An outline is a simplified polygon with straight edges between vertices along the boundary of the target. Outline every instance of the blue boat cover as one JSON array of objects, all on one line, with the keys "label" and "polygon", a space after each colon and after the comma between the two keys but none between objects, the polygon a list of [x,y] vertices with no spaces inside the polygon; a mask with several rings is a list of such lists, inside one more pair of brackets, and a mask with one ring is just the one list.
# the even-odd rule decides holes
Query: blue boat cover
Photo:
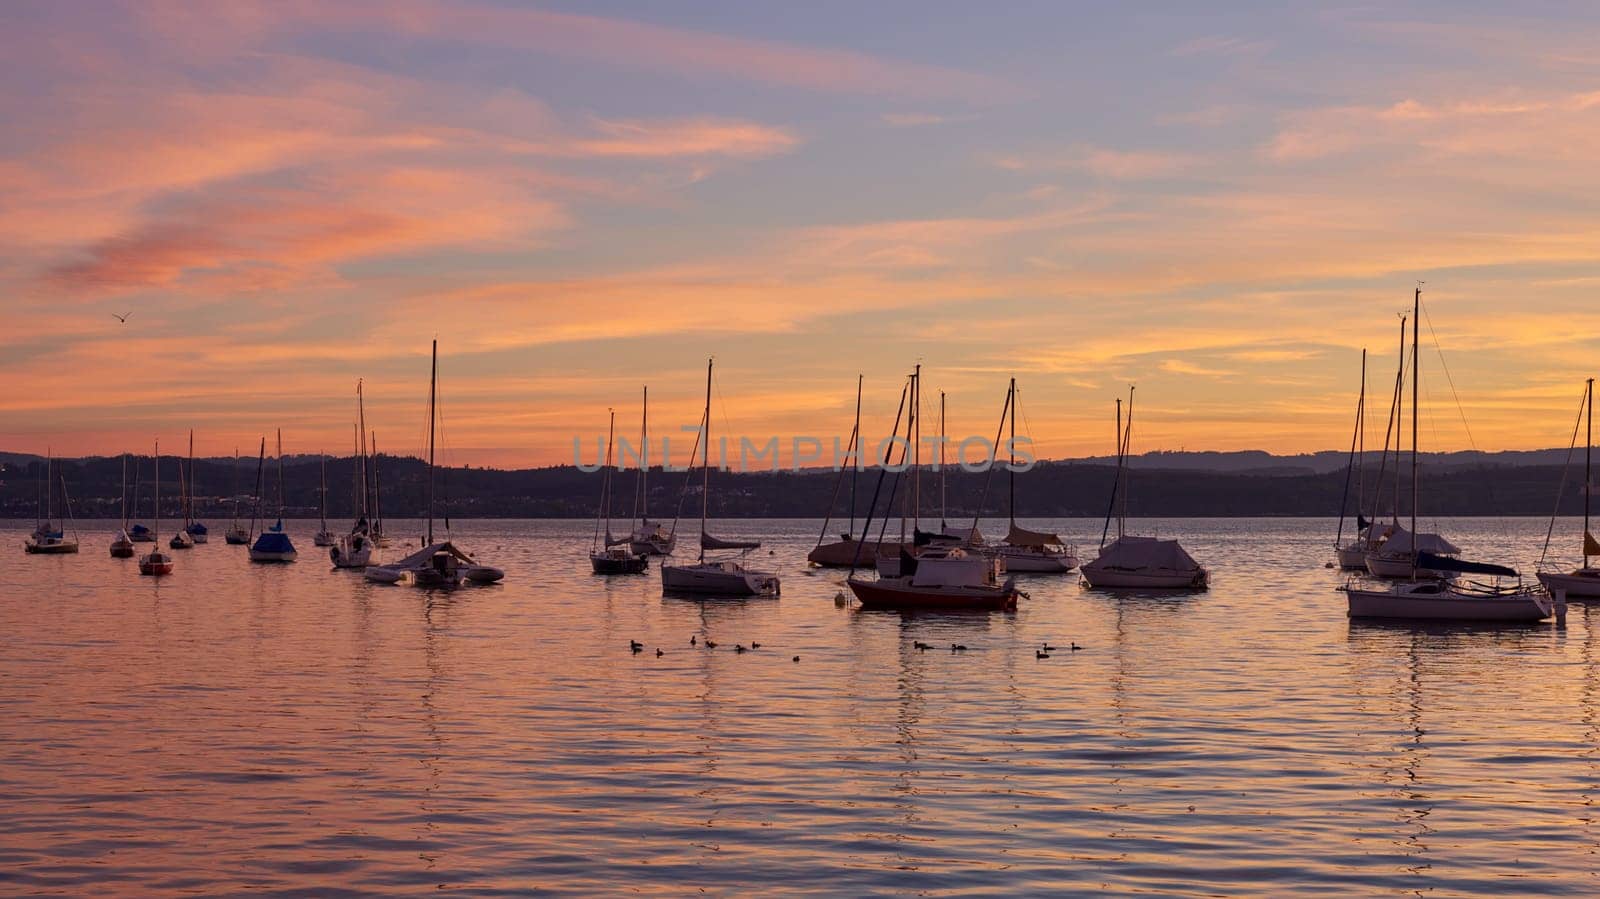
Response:
[{"label": "blue boat cover", "polygon": [[151,529],[148,527],[141,524],[134,524],[129,530],[130,535],[143,535],[151,533]]},{"label": "blue boat cover", "polygon": [[280,521],[271,528],[261,533],[258,537],[252,549],[259,552],[284,553],[296,551],[289,537],[282,529],[282,522]]},{"label": "blue boat cover", "polygon": [[1427,552],[1420,552],[1416,563],[1418,567],[1433,570],[1446,570],[1467,573],[1507,576],[1518,576],[1518,572],[1508,567],[1487,563],[1474,562]]},{"label": "blue boat cover", "polygon": [[186,532],[192,535],[208,534],[208,528],[202,523],[198,522],[194,522],[185,527]]}]

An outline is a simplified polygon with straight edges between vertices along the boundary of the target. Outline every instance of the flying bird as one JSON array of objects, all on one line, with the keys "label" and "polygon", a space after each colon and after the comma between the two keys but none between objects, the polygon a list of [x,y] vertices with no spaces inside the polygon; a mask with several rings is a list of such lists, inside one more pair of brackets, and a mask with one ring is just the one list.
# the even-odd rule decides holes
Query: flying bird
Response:
[{"label": "flying bird", "polygon": [[126,323],[127,318],[131,316],[132,312],[122,314],[112,313],[111,312],[112,316],[116,318],[121,322]]}]

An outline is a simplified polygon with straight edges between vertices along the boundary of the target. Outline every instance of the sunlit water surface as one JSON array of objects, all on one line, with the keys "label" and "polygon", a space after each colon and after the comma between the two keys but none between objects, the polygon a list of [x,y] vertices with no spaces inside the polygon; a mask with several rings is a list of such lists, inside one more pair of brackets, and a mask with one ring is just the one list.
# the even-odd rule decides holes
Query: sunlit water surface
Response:
[{"label": "sunlit water surface", "polygon": [[[1030,577],[1015,615],[909,618],[835,605],[842,577],[802,566],[820,522],[726,522],[718,533],[765,538],[758,560],[784,576],[781,599],[699,602],[661,597],[658,574],[604,579],[588,573],[589,522],[460,522],[457,540],[508,574],[504,585],[429,594],[330,570],[304,522],[291,529],[303,553],[297,565],[250,566],[242,548],[213,543],[179,555],[176,575],[158,582],[107,556],[108,523],[82,524],[81,556],[24,557],[19,546],[30,523],[7,523],[0,537],[11,554],[0,578],[0,892],[397,894],[652,893],[962,893],[1110,891],[1194,895],[1593,894],[1600,891],[1596,802],[1600,778],[1599,610],[1575,608],[1566,628],[1434,629],[1350,624],[1330,559],[1331,520],[1188,520],[1142,523],[1183,543],[1215,573],[1210,593],[1172,597],[1113,596],[1081,589],[1077,577]],[[1442,521],[1444,532],[1479,555],[1527,562],[1538,557],[1545,521]],[[1052,524],[1092,551],[1100,522]],[[1034,658],[1044,640],[1064,648],[1047,661]],[[971,649],[917,652],[912,641]]]}]

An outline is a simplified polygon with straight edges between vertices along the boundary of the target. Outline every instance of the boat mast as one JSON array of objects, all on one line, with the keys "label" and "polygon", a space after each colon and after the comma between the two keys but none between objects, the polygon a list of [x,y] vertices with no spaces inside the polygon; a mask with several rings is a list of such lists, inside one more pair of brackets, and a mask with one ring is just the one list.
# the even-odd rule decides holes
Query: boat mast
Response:
[{"label": "boat mast", "polygon": [[914,377],[916,385],[913,419],[915,426],[913,448],[913,538],[920,528],[921,494],[920,485],[921,479],[920,454],[921,432],[920,400],[921,396],[920,362],[914,366]]},{"label": "boat mast", "polygon": [[263,435],[261,439],[258,457],[258,467],[254,493],[251,526],[250,530],[252,541],[254,537],[256,524],[260,516],[262,499],[264,492],[264,454],[265,440]]},{"label": "boat mast", "polygon": [[1008,507],[1010,530],[1015,532],[1015,476],[1016,470],[1015,461],[1015,420],[1016,416],[1015,377],[1010,379],[1008,395],[1008,404],[1010,408],[1010,439],[1008,444],[1009,456],[1009,462]]},{"label": "boat mast", "polygon": [[128,455],[125,451],[122,459],[121,516],[122,528],[126,531],[128,518],[127,489],[127,483],[126,478]]},{"label": "boat mast", "polygon": [[1404,371],[1406,366],[1406,338],[1407,320],[1405,316],[1400,315],[1400,361],[1396,381],[1394,398],[1395,440],[1395,485],[1393,509],[1393,521],[1398,522],[1398,512],[1402,490],[1401,485],[1400,458],[1402,452],[1403,442],[1401,430],[1403,426]]},{"label": "boat mast", "polygon": [[191,428],[189,432],[188,457],[188,467],[187,478],[185,482],[185,491],[186,501],[185,505],[186,525],[190,524],[195,517],[194,510],[194,498],[195,490],[193,482],[196,475],[196,471],[193,459],[193,432]]},{"label": "boat mast", "polygon": [[1418,472],[1419,398],[1420,373],[1419,338],[1420,310],[1420,283],[1415,289],[1412,328],[1412,366],[1413,372],[1412,395],[1412,504],[1411,508],[1412,556],[1412,580],[1417,578],[1417,564],[1420,554],[1420,542],[1417,530],[1417,520],[1419,493]]},{"label": "boat mast", "polygon": [[47,446],[47,463],[43,485],[46,496],[46,527],[53,526],[53,496],[54,492],[52,479],[53,457],[51,450]]},{"label": "boat mast", "polygon": [[642,531],[648,516],[647,509],[648,497],[647,478],[649,463],[647,427],[648,413],[648,386],[644,384],[642,406],[640,440],[640,463],[635,499],[634,518],[638,520],[638,529]]},{"label": "boat mast", "polygon": [[326,481],[326,456],[324,452],[320,454],[319,483],[321,531],[327,532],[326,507],[327,492]]},{"label": "boat mast", "polygon": [[378,462],[378,452],[376,444],[375,429],[370,436],[372,486],[372,517],[369,523],[369,534],[380,537],[382,532],[381,521],[380,486]]},{"label": "boat mast", "polygon": [[851,453],[849,458],[852,467],[848,534],[855,534],[854,521],[857,497],[857,487],[858,475],[861,467],[859,463],[861,450],[860,441],[860,418],[862,391],[864,376],[858,372],[858,388],[856,402],[855,417],[850,445],[846,450]]},{"label": "boat mast", "polygon": [[237,481],[238,467],[240,455],[236,444],[235,461],[232,473],[233,510],[232,521],[233,530],[237,530],[239,495],[237,489]]},{"label": "boat mast", "polygon": [[435,424],[436,412],[437,344],[435,338],[432,342],[432,354],[428,408],[429,419],[428,426],[428,516],[426,545],[433,545]]},{"label": "boat mast", "polygon": [[1116,400],[1116,423],[1115,440],[1116,464],[1113,483],[1113,489],[1108,503],[1108,507],[1103,528],[1100,549],[1104,548],[1109,532],[1109,526],[1115,510],[1122,477],[1123,455],[1122,401],[1119,396]]},{"label": "boat mast", "polygon": [[154,507],[154,522],[152,536],[157,547],[156,551],[159,552],[160,495],[160,483],[159,464],[160,460],[159,449],[159,441],[158,438],[155,442],[155,454],[154,458],[155,468]]},{"label": "boat mast", "polygon": [[1131,479],[1131,433],[1133,417],[1135,386],[1130,385],[1127,409],[1127,419],[1123,435],[1124,479],[1118,523],[1119,527],[1119,538],[1125,535],[1125,524],[1129,493],[1127,481]]},{"label": "boat mast", "polygon": [[947,434],[945,417],[946,409],[946,393],[940,389],[940,407],[939,418],[940,440],[940,454],[939,458],[940,472],[940,488],[941,535],[947,530],[947,502],[945,460],[945,446],[947,439]]},{"label": "boat mast", "polygon": [[1587,411],[1584,497],[1583,547],[1584,553],[1583,568],[1588,570],[1590,557],[1589,548],[1592,539],[1590,535],[1590,510],[1592,487],[1592,457],[1593,435],[1592,425],[1593,415],[1593,396],[1594,378],[1588,378],[1586,389],[1586,403]]},{"label": "boat mast", "polygon": [[[1343,494],[1341,500],[1338,526],[1334,545],[1337,550],[1342,545],[1342,532],[1349,495],[1349,490],[1352,476],[1359,471],[1358,445],[1362,435],[1366,378],[1366,367],[1367,351],[1363,347],[1361,368],[1362,376],[1354,430],[1352,434],[1350,454]],[[1357,486],[1357,509],[1358,515],[1357,532],[1359,540],[1360,526],[1360,501],[1362,490],[1358,479]]]},{"label": "boat mast", "polygon": [[592,544],[592,552],[599,547],[600,523],[603,516],[605,525],[606,546],[609,547],[611,541],[609,492],[611,486],[615,413],[614,409],[609,411],[610,415],[604,467],[601,484],[600,507],[597,512],[595,535]]},{"label": "boat mast", "polygon": [[700,527],[700,542],[699,561],[704,563],[706,526],[708,514],[709,490],[709,474],[711,463],[710,420],[709,409],[711,396],[713,359],[708,359],[705,405],[703,415],[703,427],[705,438],[705,444],[702,495],[702,513]]},{"label": "boat mast", "polygon": [[276,431],[276,447],[278,478],[278,512],[277,519],[280,526],[282,525],[284,506],[284,492],[283,459],[281,440],[281,427]]},{"label": "boat mast", "polygon": [[366,518],[369,510],[368,495],[366,429],[364,419],[364,386],[363,379],[358,379],[357,391],[358,403],[358,470],[361,483],[360,500],[361,517]]}]

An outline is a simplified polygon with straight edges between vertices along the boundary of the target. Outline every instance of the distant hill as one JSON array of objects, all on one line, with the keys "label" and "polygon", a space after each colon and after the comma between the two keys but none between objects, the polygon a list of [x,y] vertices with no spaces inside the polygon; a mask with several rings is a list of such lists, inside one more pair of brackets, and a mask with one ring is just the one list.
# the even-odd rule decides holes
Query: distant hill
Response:
[{"label": "distant hill", "polygon": [[[1338,514],[1346,482],[1343,456],[1330,452],[1287,457],[1255,452],[1222,453],[1143,453],[1132,464],[1130,512],[1155,516],[1317,516]],[[1553,504],[1566,450],[1505,453],[1454,453],[1423,457],[1426,514],[1548,516]],[[442,510],[456,517],[588,517],[595,513],[600,477],[566,466],[507,471],[471,467],[440,469],[435,480]],[[724,517],[817,517],[827,512],[837,479],[831,472],[732,473],[713,472],[712,514]],[[1098,517],[1104,514],[1115,471],[1114,460],[1098,459],[1044,462],[1017,477],[1018,514],[1027,517]],[[116,517],[120,504],[121,457],[56,460],[60,474],[66,478],[77,517]],[[255,474],[255,460],[196,459],[198,514],[213,522],[232,515],[236,485],[242,515],[249,516]],[[426,509],[426,466],[417,458],[379,457],[383,509],[393,516],[416,516]],[[985,475],[953,470],[946,474],[947,511],[952,519],[975,513],[1003,514],[1007,483],[1001,471],[986,485]],[[23,456],[24,461],[0,461],[0,517],[33,518],[43,459]],[[319,504],[317,459],[303,456],[286,458],[283,490],[288,515],[316,516]],[[681,502],[686,515],[696,510],[699,477],[654,469],[650,478],[649,508],[656,517],[672,517],[687,483],[689,500]],[[336,521],[351,517],[354,461],[347,457],[327,461],[328,516]],[[176,514],[177,459],[163,461],[163,493],[167,515]],[[614,512],[623,519],[632,515],[634,472],[622,473]],[[138,458],[140,513],[149,516],[151,460]],[[857,518],[865,516],[878,474],[862,472],[857,485]],[[1568,479],[1561,506],[1568,514],[1581,512],[1580,476]],[[923,472],[924,509],[937,517],[938,473]],[[276,469],[269,464],[266,478],[269,514],[275,514]],[[845,515],[846,483],[834,508]]]}]

